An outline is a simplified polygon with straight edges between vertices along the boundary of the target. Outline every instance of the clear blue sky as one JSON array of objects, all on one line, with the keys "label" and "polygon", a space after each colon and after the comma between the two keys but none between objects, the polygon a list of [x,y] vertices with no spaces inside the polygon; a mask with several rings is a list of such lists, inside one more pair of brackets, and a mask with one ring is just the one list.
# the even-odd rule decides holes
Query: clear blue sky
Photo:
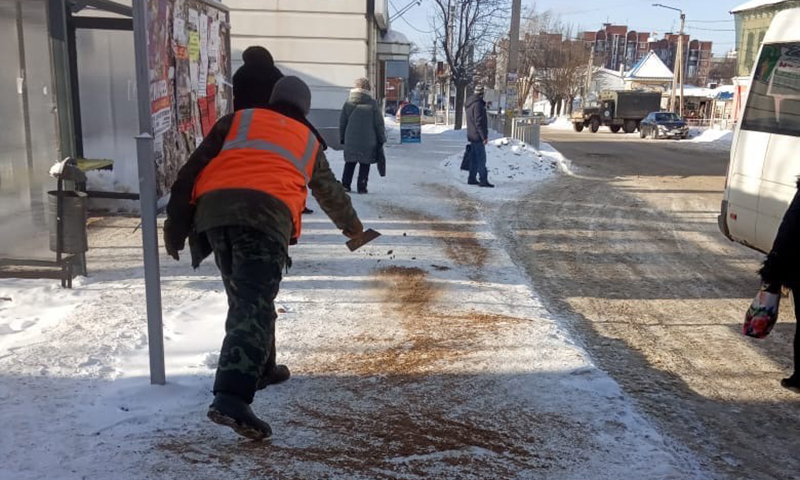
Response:
[{"label": "clear blue sky", "polygon": [[[679,12],[653,7],[652,3],[660,3],[682,9],[687,17],[687,32],[693,39],[706,40],[714,42],[713,50],[717,56],[735,48],[735,40],[733,16],[728,12],[747,0],[600,0],[571,2],[567,0],[523,0],[523,11],[535,5],[539,12],[549,10],[560,15],[563,22],[571,24],[579,31],[599,29],[606,22],[615,24],[628,25],[629,29],[640,31],[655,32],[662,35],[666,32],[680,30]],[[413,8],[400,19],[393,21],[392,28],[405,34],[425,52],[423,56],[428,57],[433,40],[431,20],[433,13],[433,0],[423,0],[422,5]],[[411,0],[391,0],[390,11],[393,15],[395,11],[409,4]]]}]

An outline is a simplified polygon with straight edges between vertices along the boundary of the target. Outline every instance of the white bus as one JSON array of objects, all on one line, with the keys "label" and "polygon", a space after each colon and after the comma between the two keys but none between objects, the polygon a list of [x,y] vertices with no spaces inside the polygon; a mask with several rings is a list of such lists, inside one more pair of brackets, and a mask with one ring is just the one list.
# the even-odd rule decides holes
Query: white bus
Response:
[{"label": "white bus", "polygon": [[779,12],[774,18],[762,44],[752,77],[742,118],[735,130],[719,223],[720,229],[728,238],[763,252],[769,252],[784,214],[795,194],[800,173],[800,7]]}]

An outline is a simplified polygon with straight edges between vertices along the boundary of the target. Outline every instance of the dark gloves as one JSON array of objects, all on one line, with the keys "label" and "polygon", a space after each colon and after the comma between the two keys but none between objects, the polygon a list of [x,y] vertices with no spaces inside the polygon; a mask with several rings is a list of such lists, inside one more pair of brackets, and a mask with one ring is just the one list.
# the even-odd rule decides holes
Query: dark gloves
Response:
[{"label": "dark gloves", "polygon": [[343,234],[347,237],[351,239],[358,238],[363,234],[364,230],[363,226],[359,219],[355,219],[355,222],[349,226],[344,230],[343,229]]},{"label": "dark gloves", "polygon": [[168,217],[164,225],[164,242],[167,254],[178,262],[180,258],[178,253],[185,248],[186,234],[180,231],[174,226],[172,221]]}]

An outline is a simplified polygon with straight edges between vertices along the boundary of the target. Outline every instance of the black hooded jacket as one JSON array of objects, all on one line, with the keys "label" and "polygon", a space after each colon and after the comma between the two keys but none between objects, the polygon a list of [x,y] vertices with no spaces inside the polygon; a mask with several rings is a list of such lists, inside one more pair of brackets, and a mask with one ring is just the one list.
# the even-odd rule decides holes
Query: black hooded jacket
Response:
[{"label": "black hooded jacket", "polygon": [[796,288],[800,283],[800,178],[798,184],[798,190],[784,216],[772,248],[765,261],[760,273],[763,283],[775,286],[782,285]]},{"label": "black hooded jacket", "polygon": [[467,99],[466,104],[468,139],[471,142],[483,142],[488,140],[488,120],[485,101],[483,99],[482,95],[474,94]]}]

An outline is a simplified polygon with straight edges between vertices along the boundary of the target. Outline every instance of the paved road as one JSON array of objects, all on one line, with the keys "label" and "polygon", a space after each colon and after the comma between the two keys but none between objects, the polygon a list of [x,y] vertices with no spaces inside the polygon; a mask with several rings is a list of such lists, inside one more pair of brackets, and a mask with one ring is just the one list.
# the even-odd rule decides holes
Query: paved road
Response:
[{"label": "paved road", "polygon": [[641,140],[635,135],[548,130],[543,137],[573,162],[575,176],[562,176],[505,210],[497,227],[517,263],[523,266],[550,309],[562,312],[602,367],[611,373],[664,432],[682,442],[723,478],[800,479],[800,396],[779,388],[778,380],[790,372],[794,320],[790,301],[784,302],[783,318],[770,338],[757,342],[739,334],[743,314],[759,284],[755,273],[762,255],[726,240],[715,226],[729,154],[686,142]]}]

